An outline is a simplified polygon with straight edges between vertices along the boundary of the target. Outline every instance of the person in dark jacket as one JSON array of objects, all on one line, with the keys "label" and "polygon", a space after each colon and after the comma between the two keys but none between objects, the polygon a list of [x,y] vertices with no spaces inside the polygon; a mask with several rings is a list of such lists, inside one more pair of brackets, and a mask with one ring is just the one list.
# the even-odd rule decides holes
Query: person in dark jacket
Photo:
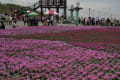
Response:
[{"label": "person in dark jacket", "polygon": [[108,17],[106,22],[107,26],[110,26],[111,22],[109,18]]},{"label": "person in dark jacket", "polygon": [[3,21],[0,21],[0,29],[5,29],[5,25],[4,25]]},{"label": "person in dark jacket", "polygon": [[35,17],[33,18],[34,26],[38,26],[38,19]]}]

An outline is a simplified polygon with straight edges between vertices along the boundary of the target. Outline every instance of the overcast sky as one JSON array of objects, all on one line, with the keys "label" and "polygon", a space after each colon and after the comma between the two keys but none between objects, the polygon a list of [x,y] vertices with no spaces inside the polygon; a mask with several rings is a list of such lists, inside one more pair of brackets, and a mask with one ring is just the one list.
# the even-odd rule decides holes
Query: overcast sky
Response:
[{"label": "overcast sky", "polygon": [[[74,4],[74,6],[76,2],[80,2],[80,6],[84,8],[81,12],[81,15],[85,14],[88,15],[88,8],[91,8],[91,15],[96,15],[97,17],[97,15],[101,16],[102,15],[107,16],[105,15],[109,16],[107,15],[110,14],[108,15],[113,14],[113,16],[118,16],[116,17],[120,16],[120,0],[67,0],[68,9],[69,7],[70,9],[70,5]],[[26,6],[30,6],[31,5],[37,1],[39,0],[0,0],[2,3],[14,3]]]}]

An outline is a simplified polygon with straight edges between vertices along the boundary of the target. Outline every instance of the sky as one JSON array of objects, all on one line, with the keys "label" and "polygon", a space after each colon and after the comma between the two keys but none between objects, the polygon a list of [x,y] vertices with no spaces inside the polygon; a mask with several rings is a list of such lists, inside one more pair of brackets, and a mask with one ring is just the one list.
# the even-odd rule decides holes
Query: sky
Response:
[{"label": "sky", "polygon": [[[97,17],[99,16],[100,18],[100,16],[107,17],[105,16],[110,17],[111,16],[115,17],[119,17],[120,19],[120,5],[119,7],[120,0],[67,0],[67,4],[68,8],[69,9],[72,4],[75,6],[76,6],[76,2],[80,2],[80,6],[84,9],[80,11],[80,16],[88,16],[89,14],[87,13],[89,13],[88,9],[90,8],[91,10],[91,14],[89,15]],[[39,0],[0,0],[0,2],[5,3],[14,3],[26,6],[29,6],[38,1]]]}]

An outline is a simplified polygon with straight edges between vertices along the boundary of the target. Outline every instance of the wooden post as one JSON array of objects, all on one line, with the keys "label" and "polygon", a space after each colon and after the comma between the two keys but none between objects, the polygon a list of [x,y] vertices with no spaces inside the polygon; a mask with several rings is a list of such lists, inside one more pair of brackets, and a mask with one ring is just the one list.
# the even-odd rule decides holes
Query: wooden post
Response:
[{"label": "wooden post", "polygon": [[[59,6],[57,6],[57,11],[55,12],[59,13]],[[59,16],[57,16],[57,20],[59,23]]]},{"label": "wooden post", "polygon": [[66,20],[67,16],[67,14],[66,16],[67,12],[67,0],[64,0],[64,17]]},{"label": "wooden post", "polygon": [[41,1],[41,20],[42,22],[43,11],[42,0]]}]

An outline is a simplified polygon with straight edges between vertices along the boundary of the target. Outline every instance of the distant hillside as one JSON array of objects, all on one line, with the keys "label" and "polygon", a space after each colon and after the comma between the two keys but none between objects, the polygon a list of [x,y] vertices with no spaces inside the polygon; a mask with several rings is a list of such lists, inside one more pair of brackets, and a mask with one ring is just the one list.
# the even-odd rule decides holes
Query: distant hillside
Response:
[{"label": "distant hillside", "polygon": [[14,12],[15,9],[18,9],[24,7],[19,5],[13,4],[4,4],[0,3],[0,14],[3,13],[9,13],[9,14]]}]

